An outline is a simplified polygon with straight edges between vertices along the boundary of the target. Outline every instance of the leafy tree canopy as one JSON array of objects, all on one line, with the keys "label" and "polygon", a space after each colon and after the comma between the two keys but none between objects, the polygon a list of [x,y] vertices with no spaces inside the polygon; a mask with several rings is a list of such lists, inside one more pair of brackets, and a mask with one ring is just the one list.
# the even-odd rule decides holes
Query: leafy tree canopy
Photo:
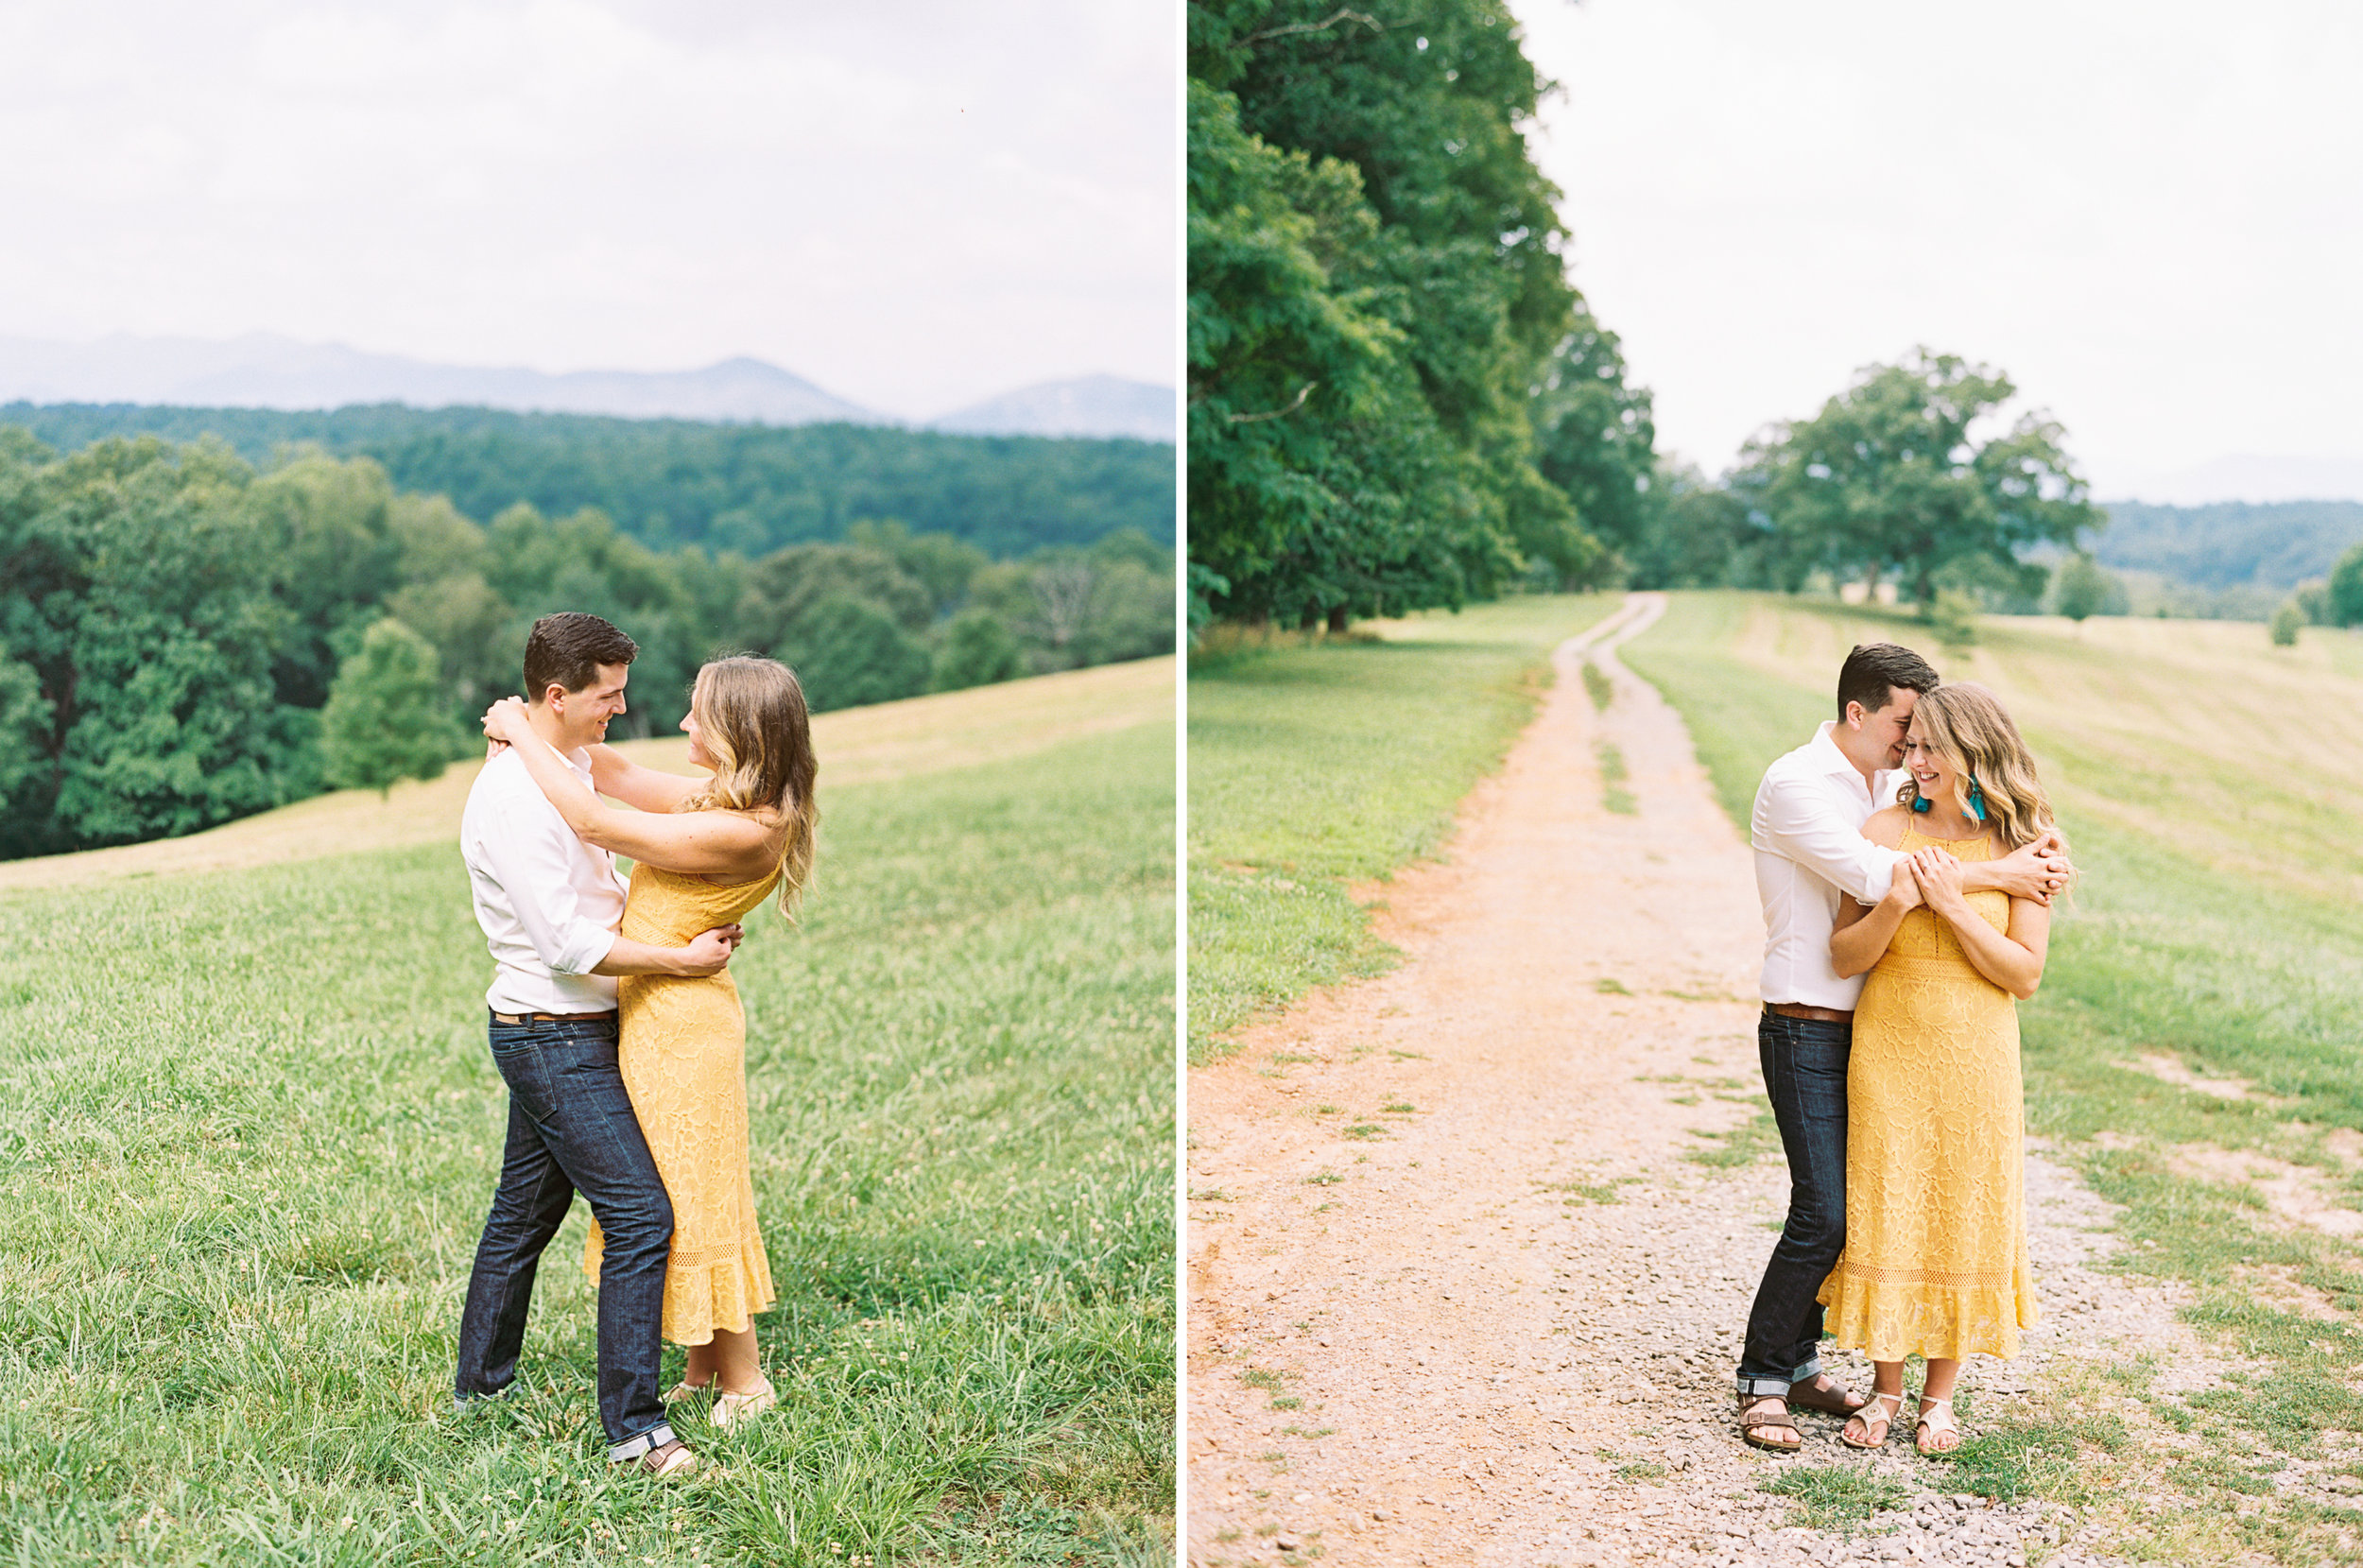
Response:
[{"label": "leafy tree canopy", "polygon": [[2043,414],[2027,411],[2001,432],[1978,439],[1972,427],[1993,420],[2017,390],[2001,371],[1923,349],[1897,365],[1870,367],[1811,420],[1776,426],[1749,445],[1737,482],[1768,515],[1789,573],[1821,565],[1843,577],[1897,572],[1923,606],[1935,601],[1938,574],[1949,563],[1979,557],[2013,568],[2023,549],[2046,541],[2072,545],[2104,522],[2064,452],[2061,426]]},{"label": "leafy tree canopy", "polygon": [[0,585],[0,646],[8,648],[6,720],[25,751],[8,767],[11,787],[0,814],[0,855],[21,855],[185,832],[302,796],[316,786],[310,716],[281,702],[273,669],[297,618],[288,602],[290,567],[268,508],[250,505],[252,472],[217,442],[181,448],[150,439],[103,441],[59,461],[29,441],[0,443],[0,555],[10,566]]},{"label": "leafy tree canopy", "polygon": [[1202,0],[1190,6],[1189,286],[1190,497],[1194,612],[1309,623],[1491,594],[1536,559],[1573,577],[1601,556],[1566,492],[1538,472],[1526,402],[1544,359],[1574,329],[1578,297],[1565,280],[1555,191],[1528,158],[1522,130],[1547,87],[1521,52],[1513,17],[1497,0],[1448,0],[1403,20],[1283,0]]}]

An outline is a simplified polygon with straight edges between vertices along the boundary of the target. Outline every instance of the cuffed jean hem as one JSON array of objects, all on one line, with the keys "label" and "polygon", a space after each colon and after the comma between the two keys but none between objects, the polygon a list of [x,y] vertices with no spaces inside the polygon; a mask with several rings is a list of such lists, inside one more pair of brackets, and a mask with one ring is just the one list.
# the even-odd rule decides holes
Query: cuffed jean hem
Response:
[{"label": "cuffed jean hem", "polygon": [[515,1386],[513,1383],[495,1390],[454,1396],[452,1407],[455,1414],[463,1415],[474,1409],[489,1405],[506,1404]]},{"label": "cuffed jean hem", "polygon": [[678,1439],[668,1422],[660,1422],[657,1426],[623,1442],[610,1446],[608,1457],[611,1463],[622,1463],[631,1461],[655,1449]]},{"label": "cuffed jean hem", "polygon": [[1795,1384],[1810,1382],[1823,1371],[1818,1355],[1797,1369],[1786,1378],[1739,1373],[1736,1378],[1737,1394],[1742,1398],[1785,1397]]}]

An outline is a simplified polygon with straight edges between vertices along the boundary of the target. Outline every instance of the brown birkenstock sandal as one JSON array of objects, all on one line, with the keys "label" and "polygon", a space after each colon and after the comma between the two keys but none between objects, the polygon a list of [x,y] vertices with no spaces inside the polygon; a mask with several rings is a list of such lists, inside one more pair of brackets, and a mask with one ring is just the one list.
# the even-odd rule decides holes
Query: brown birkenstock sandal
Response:
[{"label": "brown birkenstock sandal", "polygon": [[697,1469],[699,1462],[697,1456],[682,1442],[676,1439],[651,1448],[632,1460],[627,1461],[642,1473],[656,1477],[669,1477],[688,1474]]},{"label": "brown birkenstock sandal", "polygon": [[[1802,1449],[1803,1439],[1787,1407],[1787,1403],[1781,1396],[1767,1394],[1746,1398],[1739,1413],[1740,1437],[1751,1446],[1774,1453],[1790,1454]],[[1786,1440],[1761,1436],[1762,1431],[1773,1428],[1785,1430],[1791,1434]]]},{"label": "brown birkenstock sandal", "polygon": [[1852,1416],[1869,1403],[1824,1375],[1814,1384],[1794,1384],[1787,1394],[1787,1402],[1791,1406],[1843,1417]]}]

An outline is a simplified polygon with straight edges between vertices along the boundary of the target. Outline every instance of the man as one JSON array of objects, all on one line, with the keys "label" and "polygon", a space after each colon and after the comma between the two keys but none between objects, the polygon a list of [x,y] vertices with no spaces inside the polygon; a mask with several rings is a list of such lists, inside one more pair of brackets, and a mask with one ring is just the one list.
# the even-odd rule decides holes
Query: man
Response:
[{"label": "man", "polygon": [[[1738,1370],[1741,1436],[1753,1446],[1787,1453],[1802,1446],[1789,1406],[1850,1415],[1864,1403],[1822,1373],[1817,1353],[1823,1322],[1817,1293],[1844,1248],[1848,1064],[1853,1013],[1863,978],[1840,979],[1832,968],[1830,942],[1841,895],[1871,905],[1885,898],[1901,854],[1863,839],[1859,829],[1877,809],[1895,801],[1906,735],[1916,702],[1940,682],[1937,673],[1918,654],[1894,644],[1855,646],[1839,672],[1837,720],[1824,720],[1812,741],[1772,763],[1753,801],[1751,836],[1767,930],[1759,1036],[1760,1061],[1791,1172],[1790,1209],[1753,1303]],[[1998,858],[1964,866],[1964,887],[2048,901],[2069,870],[2056,836]]]},{"label": "man", "polygon": [[[456,1394],[459,1405],[502,1392],[515,1376],[539,1258],[580,1190],[606,1235],[598,1295],[598,1404],[612,1459],[660,1475],[687,1473],[697,1461],[665,1422],[659,1388],[661,1312],[674,1215],[617,1069],[617,975],[710,975],[725,968],[741,932],[735,925],[707,930],[683,948],[656,948],[616,935],[628,890],[608,856],[581,843],[514,756],[505,750],[490,758],[470,791],[460,835],[477,917],[497,967],[488,996],[491,1054],[511,1094],[503,1168],[474,1265],[460,1327]],[[625,688],[637,644],[607,621],[586,613],[546,615],[531,628],[523,663],[534,732],[591,784],[587,746],[603,741],[608,722],[626,710]]]}]

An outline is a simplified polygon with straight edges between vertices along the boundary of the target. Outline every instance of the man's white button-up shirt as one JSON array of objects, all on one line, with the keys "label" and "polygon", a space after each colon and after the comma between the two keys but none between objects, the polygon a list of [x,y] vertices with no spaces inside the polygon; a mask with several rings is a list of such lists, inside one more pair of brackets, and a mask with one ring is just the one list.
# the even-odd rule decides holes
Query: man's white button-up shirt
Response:
[{"label": "man's white button-up shirt", "polygon": [[1751,840],[1767,929],[1766,956],[1760,981],[1763,1001],[1853,1010],[1864,977],[1841,978],[1833,970],[1830,945],[1842,895],[1870,905],[1886,897],[1900,854],[1861,837],[1861,828],[1877,809],[1894,802],[1903,770],[1881,771],[1870,786],[1831,737],[1836,720],[1823,720],[1812,741],[1774,761],[1761,782],[1751,811]]},{"label": "man's white button-up shirt", "polygon": [[[470,875],[474,909],[497,968],[486,999],[492,1011],[574,1013],[612,1010],[617,1006],[616,979],[590,973],[612,949],[628,889],[610,856],[582,842],[539,788],[511,746],[487,762],[471,788],[461,825],[461,851]],[[579,750],[563,757],[588,788],[593,783],[587,753]]]}]

